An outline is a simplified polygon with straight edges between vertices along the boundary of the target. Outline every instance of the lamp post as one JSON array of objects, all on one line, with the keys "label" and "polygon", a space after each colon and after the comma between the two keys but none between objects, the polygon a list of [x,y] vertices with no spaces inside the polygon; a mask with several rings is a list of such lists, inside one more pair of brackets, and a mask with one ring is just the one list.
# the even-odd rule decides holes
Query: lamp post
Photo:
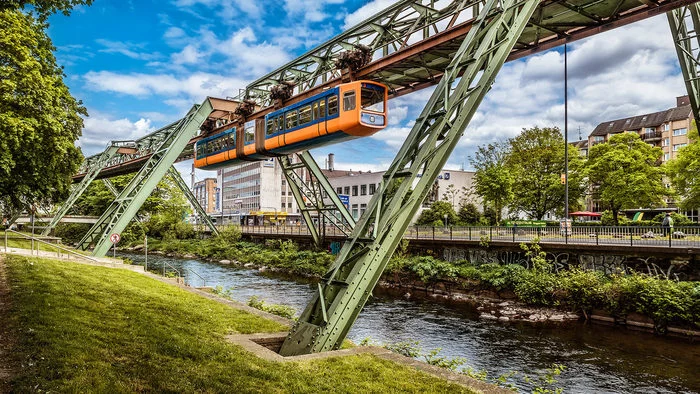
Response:
[{"label": "lamp post", "polygon": [[444,214],[444,218],[445,228],[449,227],[448,226],[448,214],[446,213]]}]

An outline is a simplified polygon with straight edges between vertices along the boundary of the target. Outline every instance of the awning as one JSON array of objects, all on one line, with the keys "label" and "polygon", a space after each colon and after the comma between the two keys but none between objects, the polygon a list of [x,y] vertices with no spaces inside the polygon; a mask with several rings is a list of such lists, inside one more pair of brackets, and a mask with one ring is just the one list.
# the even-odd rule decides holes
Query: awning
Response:
[{"label": "awning", "polygon": [[570,216],[585,217],[601,217],[601,213],[597,213],[588,211],[578,211],[569,214]]}]

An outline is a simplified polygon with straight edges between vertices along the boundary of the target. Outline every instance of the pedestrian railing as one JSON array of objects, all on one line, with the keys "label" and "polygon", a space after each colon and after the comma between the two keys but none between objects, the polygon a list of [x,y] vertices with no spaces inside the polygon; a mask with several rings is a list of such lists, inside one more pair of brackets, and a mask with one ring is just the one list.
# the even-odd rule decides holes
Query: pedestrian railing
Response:
[{"label": "pedestrian railing", "polygon": [[[403,239],[416,240],[497,242],[527,243],[537,239],[542,243],[628,246],[671,247],[685,247],[700,248],[700,227],[689,226],[685,227],[663,228],[659,226],[573,226],[567,230],[559,227],[502,227],[498,226],[440,227],[413,226],[408,228]],[[305,225],[285,226],[287,225],[273,226],[241,226],[242,234],[253,235],[288,235],[311,236]],[[334,226],[326,226],[325,231],[325,236],[342,237],[347,235]]]},{"label": "pedestrian railing", "polygon": [[[4,249],[6,254],[10,248],[25,249],[23,243],[18,243],[17,247],[10,247],[9,244],[10,240],[21,240],[29,246],[30,254],[39,256],[40,252],[51,253],[56,253],[56,258],[70,258],[71,256],[92,262],[100,262],[100,260],[85,255],[57,244],[47,242],[38,237],[25,234],[13,230],[7,229],[5,230],[4,245]],[[44,250],[41,250],[41,245],[45,246]],[[11,237],[8,235],[10,234],[14,235]]]}]

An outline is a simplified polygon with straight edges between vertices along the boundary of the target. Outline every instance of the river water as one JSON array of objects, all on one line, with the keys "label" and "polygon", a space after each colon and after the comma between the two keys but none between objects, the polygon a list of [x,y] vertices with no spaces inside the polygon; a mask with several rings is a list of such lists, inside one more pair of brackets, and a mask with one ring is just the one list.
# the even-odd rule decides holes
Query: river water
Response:
[{"label": "river water", "polygon": [[[648,333],[594,324],[574,323],[563,326],[549,325],[534,326],[526,323],[505,323],[478,319],[477,311],[467,306],[451,304],[423,298],[398,296],[375,291],[374,296],[363,310],[347,337],[356,343],[368,337],[378,343],[392,343],[418,340],[425,352],[438,348],[442,349],[440,354],[449,357],[464,357],[467,361],[465,365],[478,370],[486,370],[491,378],[512,371],[524,372],[532,376],[543,372],[554,363],[566,365],[566,369],[558,378],[557,386],[563,388],[565,393],[700,393],[700,342],[677,338],[660,338]],[[203,276],[207,286],[229,288],[233,299],[245,303],[253,296],[258,296],[266,302],[289,305],[300,313],[312,296],[315,286],[308,282],[293,280],[288,277],[195,260],[169,258],[160,256],[148,256],[149,270],[161,270],[164,260],[181,271],[187,282],[194,286],[202,286],[202,280],[191,271]],[[520,390],[527,391],[531,388],[520,378],[512,381]],[[143,255],[125,255],[138,264],[143,264]]]}]

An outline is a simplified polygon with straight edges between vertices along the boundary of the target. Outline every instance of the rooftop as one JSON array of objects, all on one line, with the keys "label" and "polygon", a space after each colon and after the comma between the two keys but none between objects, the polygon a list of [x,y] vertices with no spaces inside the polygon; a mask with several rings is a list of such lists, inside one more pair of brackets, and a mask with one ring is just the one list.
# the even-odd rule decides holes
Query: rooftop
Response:
[{"label": "rooftop", "polygon": [[667,122],[687,119],[692,116],[692,111],[690,105],[682,105],[677,107],[658,112],[631,117],[608,121],[601,123],[591,132],[590,136],[604,136],[608,134],[618,133],[624,131],[639,130],[646,127],[657,127]]}]

